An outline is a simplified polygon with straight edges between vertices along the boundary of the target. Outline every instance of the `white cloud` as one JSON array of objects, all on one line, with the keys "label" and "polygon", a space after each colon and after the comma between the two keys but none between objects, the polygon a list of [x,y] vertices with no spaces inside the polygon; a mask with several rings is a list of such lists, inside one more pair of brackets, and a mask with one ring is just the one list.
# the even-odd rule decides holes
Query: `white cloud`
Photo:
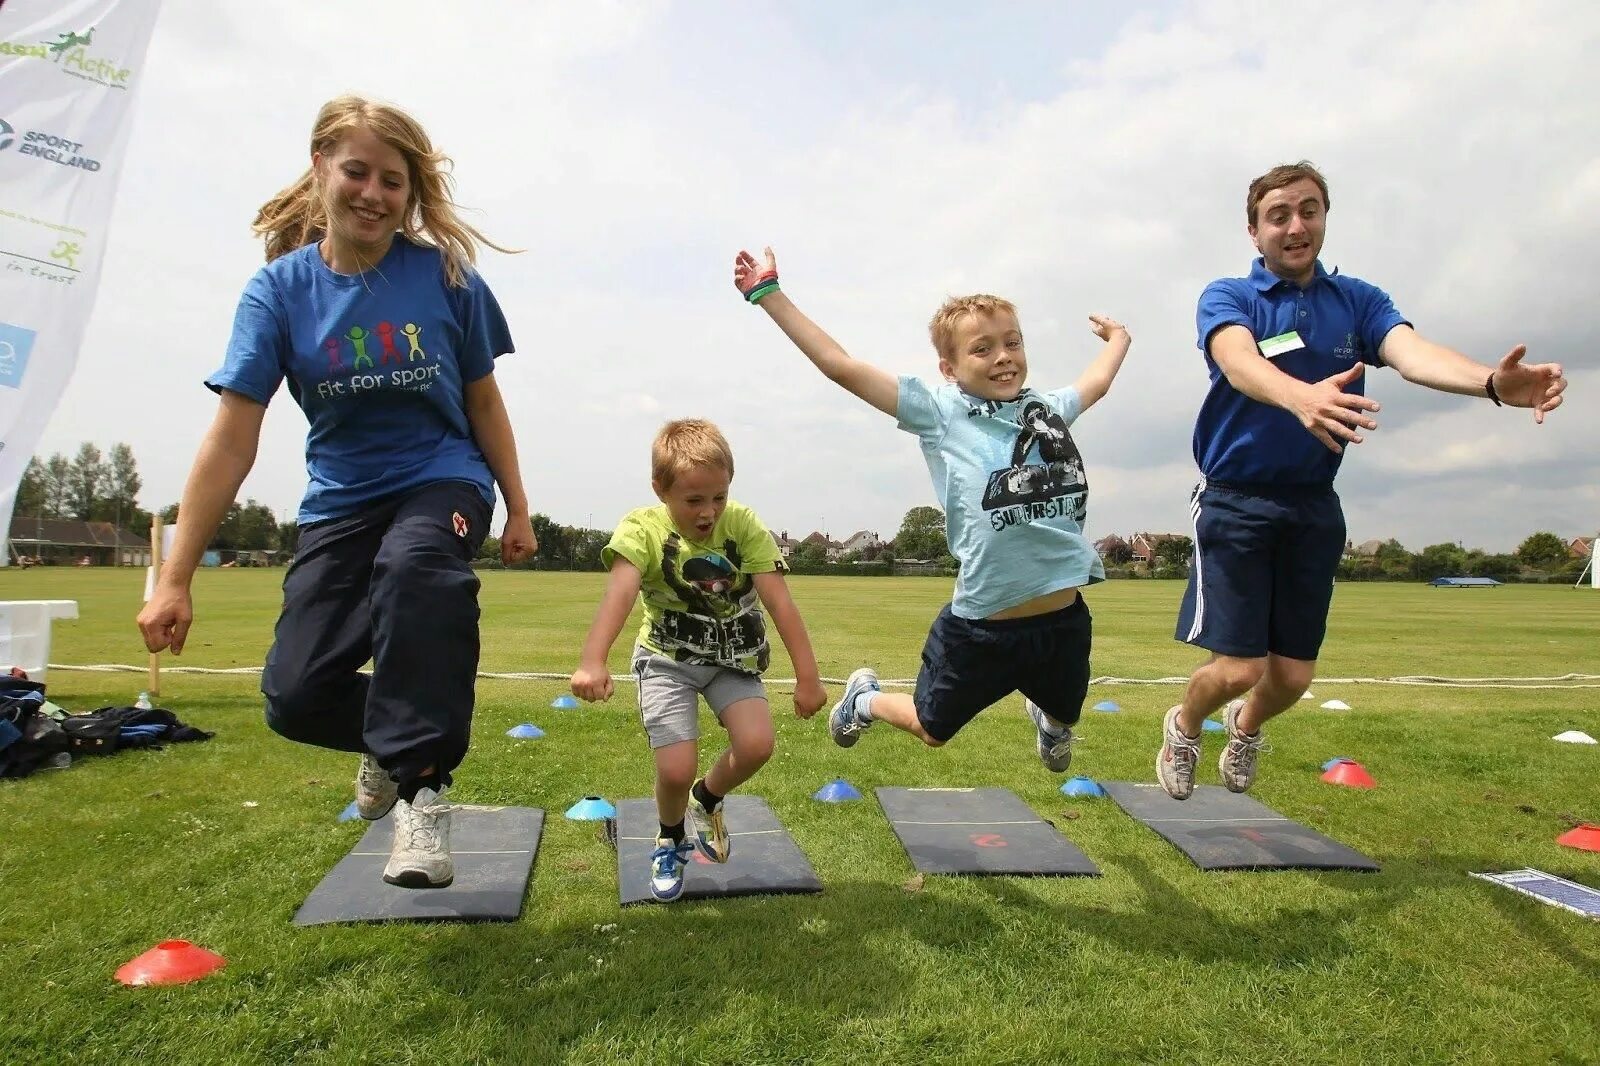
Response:
[{"label": "white cloud", "polygon": [[[1536,527],[1577,534],[1600,523],[1595,498],[1555,487],[1594,483],[1593,400],[1596,338],[1587,252],[1600,240],[1599,17],[1584,3],[1346,4],[1317,13],[1268,3],[1207,3],[1106,28],[1061,24],[1009,38],[1003,12],[986,22],[994,41],[877,71],[847,49],[848,21],[820,43],[804,20],[851,16],[665,4],[490,6],[392,3],[216,5],[167,0],[148,62],[106,272],[77,375],[41,447],[69,451],[82,439],[131,441],[141,462],[147,506],[175,500],[212,404],[198,381],[218,363],[239,289],[260,258],[246,228],[257,204],[297,175],[317,104],[345,89],[365,90],[411,108],[458,163],[459,193],[491,236],[529,251],[483,261],[521,349],[500,365],[534,505],[563,521],[605,523],[648,497],[646,449],[661,419],[702,414],[726,425],[740,460],[735,492],[778,528],[894,531],[904,510],[931,498],[914,439],[819,377],[758,312],[741,306],[727,279],[737,247],[773,243],[794,299],[854,352],[897,372],[936,374],[924,323],[948,293],[998,291],[1021,305],[1036,385],[1069,381],[1097,349],[1083,316],[1102,309],[1130,323],[1135,347],[1113,392],[1074,428],[1089,465],[1093,532],[1185,528],[1189,434],[1206,382],[1192,333],[1194,300],[1207,279],[1249,266],[1242,207],[1247,180],[1276,162],[1309,156],[1331,176],[1333,205],[1325,261],[1386,287],[1423,332],[1489,363],[1520,340],[1575,372],[1569,405],[1538,429],[1483,402],[1430,395],[1383,371],[1370,386],[1385,403],[1385,427],[1349,461],[1341,484],[1353,534],[1507,548]],[[302,486],[303,418],[280,394],[245,493],[291,509]],[[1482,506],[1507,492],[1502,458],[1534,458],[1541,476],[1512,506]],[[1025,72],[1028,93],[996,92],[986,65]]]}]

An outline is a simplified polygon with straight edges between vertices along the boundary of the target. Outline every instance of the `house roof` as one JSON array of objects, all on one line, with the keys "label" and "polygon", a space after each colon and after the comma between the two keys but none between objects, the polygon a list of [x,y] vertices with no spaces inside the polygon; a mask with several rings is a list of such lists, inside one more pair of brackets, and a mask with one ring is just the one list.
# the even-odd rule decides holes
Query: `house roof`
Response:
[{"label": "house roof", "polygon": [[1137,532],[1127,539],[1127,545],[1137,553],[1142,549],[1152,552],[1165,542],[1182,539],[1185,534]]},{"label": "house roof", "polygon": [[25,516],[13,516],[9,532],[10,541],[17,542],[76,547],[149,547],[148,538],[123,529],[119,531],[113,523],[107,522],[58,519],[42,519]]}]

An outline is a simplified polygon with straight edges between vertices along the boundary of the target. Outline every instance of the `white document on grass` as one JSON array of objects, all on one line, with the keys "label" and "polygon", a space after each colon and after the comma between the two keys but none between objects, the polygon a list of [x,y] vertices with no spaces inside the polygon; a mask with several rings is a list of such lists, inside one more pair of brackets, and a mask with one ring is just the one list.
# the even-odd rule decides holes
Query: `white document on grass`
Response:
[{"label": "white document on grass", "polygon": [[1531,868],[1499,873],[1469,872],[1470,876],[1497,884],[1539,901],[1591,919],[1600,919],[1600,890]]}]

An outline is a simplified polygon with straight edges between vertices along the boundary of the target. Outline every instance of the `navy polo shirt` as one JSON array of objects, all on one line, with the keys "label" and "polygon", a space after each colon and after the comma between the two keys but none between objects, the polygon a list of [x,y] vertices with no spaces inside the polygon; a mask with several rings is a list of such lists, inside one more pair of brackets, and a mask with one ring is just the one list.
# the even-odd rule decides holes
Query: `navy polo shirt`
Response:
[{"label": "navy polo shirt", "polygon": [[[1197,310],[1198,344],[1207,361],[1211,384],[1196,422],[1193,440],[1194,458],[1207,481],[1264,486],[1303,486],[1332,483],[1342,459],[1304,428],[1293,414],[1279,407],[1254,400],[1232,386],[1209,352],[1209,339],[1220,328],[1234,324],[1246,327],[1258,343],[1295,332],[1303,345],[1271,359],[1279,370],[1305,382],[1315,382],[1348,369],[1356,360],[1381,367],[1379,347],[1390,330],[1408,322],[1394,307],[1386,292],[1360,279],[1327,272],[1318,260],[1312,282],[1305,288],[1276,276],[1257,257],[1248,277],[1215,279],[1202,291]],[[1346,389],[1363,395],[1365,374]]]}]

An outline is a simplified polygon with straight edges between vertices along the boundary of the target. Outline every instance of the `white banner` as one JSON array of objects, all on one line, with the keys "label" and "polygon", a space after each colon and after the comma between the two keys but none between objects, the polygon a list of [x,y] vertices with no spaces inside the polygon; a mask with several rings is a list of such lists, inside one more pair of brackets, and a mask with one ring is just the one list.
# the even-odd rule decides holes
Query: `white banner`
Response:
[{"label": "white banner", "polygon": [[[94,303],[113,204],[128,135],[133,100],[161,0],[0,0],[0,543],[8,533],[17,489],[34,449],[75,367],[85,326]],[[10,563],[10,550],[0,552],[0,566]]]}]

